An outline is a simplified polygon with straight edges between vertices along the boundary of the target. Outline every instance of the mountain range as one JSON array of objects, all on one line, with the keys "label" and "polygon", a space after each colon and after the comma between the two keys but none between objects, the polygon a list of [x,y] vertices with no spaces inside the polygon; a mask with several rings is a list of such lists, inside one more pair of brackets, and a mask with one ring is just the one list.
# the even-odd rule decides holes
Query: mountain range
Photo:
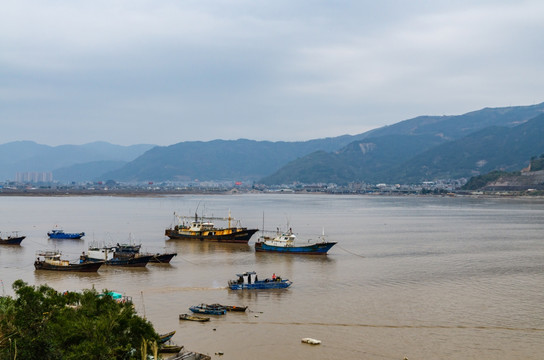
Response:
[{"label": "mountain range", "polygon": [[148,144],[122,146],[99,142],[82,145],[65,145],[53,147],[24,140],[0,145],[0,175],[5,179],[13,178],[16,172],[53,172],[53,178],[61,182],[111,180],[123,182],[166,181],[241,181],[267,184],[312,183],[329,183],[346,184],[350,182],[386,183],[415,183],[427,180],[465,178],[495,170],[514,171],[527,166],[531,157],[544,153],[544,103],[535,105],[494,108],[487,108],[461,115],[447,116],[421,116],[360,134],[296,142],[276,142],[241,139],[237,140],[187,141],[168,146],[156,146]]}]

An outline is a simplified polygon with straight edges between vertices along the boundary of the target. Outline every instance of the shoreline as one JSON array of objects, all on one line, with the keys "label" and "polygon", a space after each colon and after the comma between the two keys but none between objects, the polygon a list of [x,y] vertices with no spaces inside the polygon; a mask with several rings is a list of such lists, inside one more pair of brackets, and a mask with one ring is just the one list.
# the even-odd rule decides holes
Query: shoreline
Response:
[{"label": "shoreline", "polygon": [[431,194],[433,193],[422,194],[395,192],[366,193],[334,192],[299,191],[285,192],[234,189],[226,190],[212,190],[198,189],[190,190],[186,189],[180,190],[137,190],[133,189],[127,190],[118,189],[108,190],[81,190],[65,189],[61,190],[43,189],[20,190],[2,189],[0,192],[0,197],[50,197],[103,196],[126,197],[154,197],[184,195],[221,195],[254,194],[262,194],[327,195],[382,196],[390,197],[393,196],[404,197],[408,196],[423,197],[445,197],[484,198],[508,198],[531,199],[544,199],[544,195],[531,195],[526,192],[520,193],[507,193],[503,192],[491,193],[468,193],[468,192],[444,194]]}]

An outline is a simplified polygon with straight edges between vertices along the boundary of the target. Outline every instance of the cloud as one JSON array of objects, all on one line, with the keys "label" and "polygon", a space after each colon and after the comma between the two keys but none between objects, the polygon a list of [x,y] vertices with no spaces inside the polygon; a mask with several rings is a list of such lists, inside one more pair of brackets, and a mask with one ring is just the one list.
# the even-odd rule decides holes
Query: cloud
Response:
[{"label": "cloud", "polygon": [[0,117],[5,121],[27,124],[0,135],[0,142],[27,139],[54,145],[51,134],[62,132],[78,143],[102,140],[124,144],[140,142],[168,145],[182,140],[209,140],[217,138],[243,138],[278,140],[299,140],[361,132],[423,114],[457,114],[488,106],[523,105],[543,101],[541,61],[543,50],[544,5],[537,1],[463,1],[381,2],[359,1],[209,1],[96,1],[87,3],[59,0],[46,2],[23,0],[6,2],[0,16]]}]

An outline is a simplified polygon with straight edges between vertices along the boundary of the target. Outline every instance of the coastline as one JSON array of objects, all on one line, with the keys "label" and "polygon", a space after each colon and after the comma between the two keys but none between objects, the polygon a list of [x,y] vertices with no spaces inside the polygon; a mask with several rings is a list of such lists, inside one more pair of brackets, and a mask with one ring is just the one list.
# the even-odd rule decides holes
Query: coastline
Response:
[{"label": "coastline", "polygon": [[437,197],[493,198],[544,199],[544,195],[537,194],[533,195],[529,192],[473,192],[463,191],[455,193],[441,194],[428,193],[424,194],[386,191],[384,192],[353,192],[301,191],[264,191],[252,189],[212,189],[198,188],[192,189],[188,188],[180,189],[119,189],[5,189],[0,189],[0,197],[71,197],[90,196],[139,197],[154,197],[184,195],[215,195],[260,194],[327,195],[384,196],[388,197],[392,196]]}]

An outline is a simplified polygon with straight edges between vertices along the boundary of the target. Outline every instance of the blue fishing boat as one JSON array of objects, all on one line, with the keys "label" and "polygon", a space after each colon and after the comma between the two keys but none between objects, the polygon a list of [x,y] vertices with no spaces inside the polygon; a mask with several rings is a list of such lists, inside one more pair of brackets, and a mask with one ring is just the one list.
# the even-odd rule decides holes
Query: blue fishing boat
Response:
[{"label": "blue fishing boat", "polygon": [[76,233],[66,233],[62,230],[58,229],[54,229],[46,234],[52,239],[81,239],[85,234],[84,232]]},{"label": "blue fishing boat", "polygon": [[194,313],[204,314],[215,315],[225,315],[227,311],[226,308],[220,305],[216,304],[209,305],[207,304],[199,304],[201,305],[197,305],[189,307],[190,311]]},{"label": "blue fishing boat", "polygon": [[256,272],[252,271],[250,272],[246,272],[242,274],[235,274],[239,278],[235,280],[229,280],[228,285],[231,290],[239,290],[268,289],[281,289],[289,287],[293,283],[287,279],[283,279],[275,274],[271,278],[267,278],[263,280],[259,280]]},{"label": "blue fishing boat", "polygon": [[296,244],[296,236],[290,228],[288,232],[282,233],[278,232],[275,238],[263,236],[255,243],[255,250],[258,252],[272,252],[289,253],[315,255],[326,255],[327,253],[337,242],[324,241],[322,237],[319,242],[309,242],[305,244]]}]

